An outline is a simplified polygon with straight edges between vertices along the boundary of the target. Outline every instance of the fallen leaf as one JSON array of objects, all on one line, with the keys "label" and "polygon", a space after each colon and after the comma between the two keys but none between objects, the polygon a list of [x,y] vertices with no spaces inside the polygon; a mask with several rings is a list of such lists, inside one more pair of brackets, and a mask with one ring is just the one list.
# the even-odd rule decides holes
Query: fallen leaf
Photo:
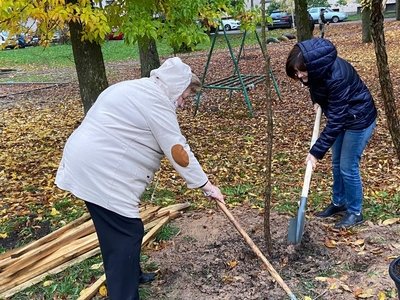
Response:
[{"label": "fallen leaf", "polygon": [[51,210],[51,213],[49,213],[53,216],[59,215],[60,213],[57,209],[53,207]]},{"label": "fallen leaf", "polygon": [[0,233],[0,239],[4,239],[8,237],[8,234],[6,233]]},{"label": "fallen leaf", "polygon": [[392,219],[388,219],[382,222],[382,225],[385,226],[391,225],[396,223],[400,221],[400,218],[390,218]]},{"label": "fallen leaf", "polygon": [[335,248],[337,243],[333,240],[329,239],[326,239],[324,244],[325,244],[326,247],[331,248]]},{"label": "fallen leaf", "polygon": [[102,268],[103,263],[97,263],[99,264],[95,264],[90,267],[91,270],[96,270],[100,268],[101,266]]},{"label": "fallen leaf", "polygon": [[347,285],[342,283],[341,282],[340,287],[342,289],[346,291],[351,292],[352,292],[351,288]]},{"label": "fallen leaf", "polygon": [[361,290],[361,293],[357,294],[356,297],[359,298],[365,299],[368,298],[374,297],[374,293],[372,289],[368,289],[366,290]]},{"label": "fallen leaf", "polygon": [[44,287],[50,286],[53,282],[52,280],[48,280],[43,282],[43,287]]},{"label": "fallen leaf", "polygon": [[305,295],[304,300],[312,300],[312,298],[308,296],[306,296]]},{"label": "fallen leaf", "polygon": [[235,260],[232,260],[227,263],[227,264],[231,269],[235,268],[238,264],[239,263]]},{"label": "fallen leaf", "polygon": [[351,244],[359,246],[364,245],[365,241],[364,239],[359,239],[355,241],[351,243]]},{"label": "fallen leaf", "polygon": [[378,300],[386,300],[386,296],[385,292],[381,291],[379,291],[378,296]]},{"label": "fallen leaf", "polygon": [[328,277],[315,277],[315,280],[323,282],[326,282],[328,279]]},{"label": "fallen leaf", "polygon": [[99,289],[99,294],[103,297],[107,296],[107,289],[105,285],[102,285]]}]

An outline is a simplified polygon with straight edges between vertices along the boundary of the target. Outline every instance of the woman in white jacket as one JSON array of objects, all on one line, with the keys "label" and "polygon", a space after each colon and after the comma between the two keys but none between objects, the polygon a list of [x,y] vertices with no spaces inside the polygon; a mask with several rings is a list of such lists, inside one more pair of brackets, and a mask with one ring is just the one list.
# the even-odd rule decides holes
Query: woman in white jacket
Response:
[{"label": "woman in white jacket", "polygon": [[223,201],[223,196],[218,187],[211,184],[181,133],[176,114],[176,108],[183,106],[186,99],[200,89],[200,81],[191,71],[190,67],[176,57],[168,59],[157,69],[151,71],[149,78],[121,82],[111,86],[102,92],[80,125],[67,140],[56,178],[56,183],[59,188],[66,190],[85,201],[95,226],[99,241],[105,269],[109,294],[111,300],[128,300],[139,299],[138,289],[140,270],[140,249],[144,231],[139,212],[140,197],[160,166],[161,159],[165,155],[177,171],[185,180],[189,188],[201,188],[206,195],[219,201]]}]

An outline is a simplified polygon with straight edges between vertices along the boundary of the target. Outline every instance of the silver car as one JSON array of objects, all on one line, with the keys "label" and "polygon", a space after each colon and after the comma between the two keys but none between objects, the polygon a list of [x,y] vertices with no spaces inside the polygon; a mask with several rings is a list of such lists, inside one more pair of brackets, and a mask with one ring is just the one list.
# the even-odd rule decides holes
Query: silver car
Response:
[{"label": "silver car", "polygon": [[325,19],[330,22],[335,23],[346,20],[348,16],[347,15],[346,13],[335,11],[328,7],[313,7],[308,9],[308,11],[312,17],[315,23],[318,23],[319,16],[320,14],[320,10],[323,9],[325,10],[324,15]]}]

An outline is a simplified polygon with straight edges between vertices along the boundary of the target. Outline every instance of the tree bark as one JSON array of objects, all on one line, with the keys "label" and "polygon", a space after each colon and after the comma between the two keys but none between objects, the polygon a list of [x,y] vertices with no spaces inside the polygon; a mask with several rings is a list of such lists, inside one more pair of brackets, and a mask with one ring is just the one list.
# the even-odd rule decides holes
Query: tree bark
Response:
[{"label": "tree bark", "polygon": [[270,65],[270,59],[269,55],[267,51],[266,34],[266,25],[265,21],[266,19],[265,0],[261,0],[262,18],[261,28],[262,38],[262,47],[264,55],[265,72],[266,84],[266,101],[267,105],[266,110],[267,119],[266,130],[267,137],[266,138],[266,169],[265,173],[264,206],[264,236],[267,249],[269,255],[271,256],[272,252],[272,242],[270,226],[270,216],[272,192],[272,156],[273,134],[273,111],[271,93],[271,80],[269,75]]},{"label": "tree bark", "polygon": [[372,23],[372,38],[373,36],[379,78],[385,113],[390,134],[394,145],[398,160],[400,161],[400,120],[397,111],[393,88],[388,63],[385,40],[383,23],[384,21],[384,17],[382,11],[382,2],[379,0],[372,0],[371,25]]},{"label": "tree bark", "polygon": [[97,43],[81,40],[82,34],[82,25],[79,23],[71,22],[69,23],[72,47],[76,70],[78,78],[81,100],[83,104],[84,112],[86,114],[99,95],[108,85],[103,57],[101,50],[101,46]]},{"label": "tree bark", "polygon": [[311,30],[308,14],[307,9],[307,0],[296,0],[294,1],[295,5],[296,24],[297,32],[297,40],[300,42],[309,39],[311,39],[313,35],[313,30]]},{"label": "tree bark", "polygon": [[396,20],[399,21],[400,21],[400,0],[397,0],[396,3]]},{"label": "tree bark", "polygon": [[361,14],[362,16],[362,42],[364,43],[368,43],[372,42],[371,29],[371,12],[370,8],[364,7]]},{"label": "tree bark", "polygon": [[155,40],[146,36],[145,36],[138,39],[138,45],[140,57],[141,71],[141,77],[149,77],[150,75],[150,71],[159,67],[160,65],[160,61]]}]

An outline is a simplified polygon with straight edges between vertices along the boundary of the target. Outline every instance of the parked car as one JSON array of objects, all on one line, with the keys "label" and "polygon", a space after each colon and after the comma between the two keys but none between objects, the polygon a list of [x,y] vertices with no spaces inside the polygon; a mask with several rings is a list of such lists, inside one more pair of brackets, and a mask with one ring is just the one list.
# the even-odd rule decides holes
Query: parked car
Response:
[{"label": "parked car", "polygon": [[272,23],[268,23],[267,26],[269,30],[275,29],[278,28],[292,28],[293,21],[292,16],[291,14],[285,11],[280,11],[276,10],[271,13],[270,16],[272,19]]},{"label": "parked car", "polygon": [[1,32],[0,34],[0,46],[1,46],[6,42],[6,38]]},{"label": "parked car", "polygon": [[326,20],[329,22],[335,23],[346,20],[348,16],[347,15],[346,13],[335,11],[328,7],[313,7],[308,9],[308,11],[312,17],[315,23],[318,23],[320,12],[321,9],[325,9],[324,15]]},{"label": "parked car", "polygon": [[123,33],[118,31],[116,28],[113,28],[111,32],[107,35],[107,39],[110,40],[122,40],[124,39],[124,35]]},{"label": "parked car", "polygon": [[26,47],[26,42],[23,34],[19,34],[15,36],[12,36],[10,37],[8,32],[3,31],[3,32],[0,33],[0,46],[5,49],[24,48]]},{"label": "parked car", "polygon": [[222,18],[222,25],[219,26],[219,30],[223,30],[224,29],[227,31],[240,29],[240,21],[230,18]]}]

